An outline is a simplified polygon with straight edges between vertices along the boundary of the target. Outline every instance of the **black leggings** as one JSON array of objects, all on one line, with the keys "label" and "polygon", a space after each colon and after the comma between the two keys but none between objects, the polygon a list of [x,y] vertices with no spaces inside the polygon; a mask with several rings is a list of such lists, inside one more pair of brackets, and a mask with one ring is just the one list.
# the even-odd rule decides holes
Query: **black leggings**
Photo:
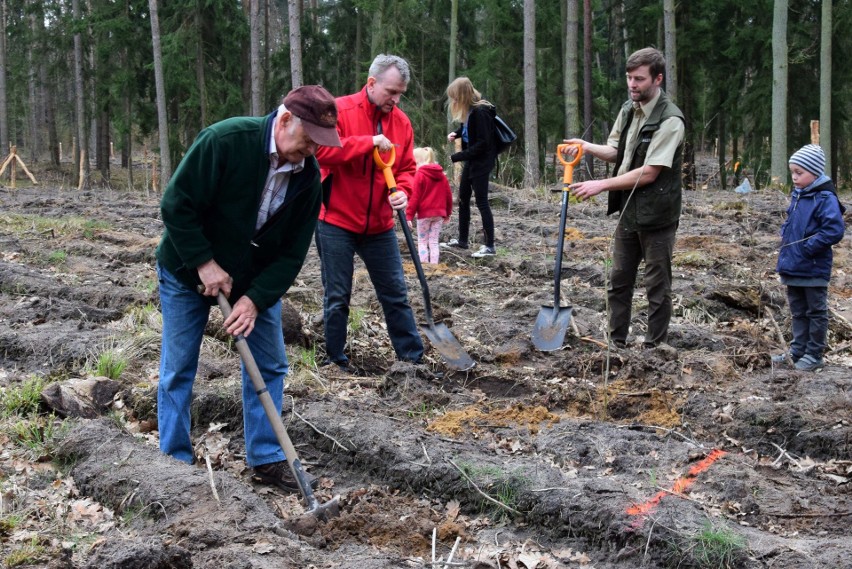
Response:
[{"label": "black leggings", "polygon": [[461,175],[459,191],[459,242],[464,244],[469,242],[469,228],[471,215],[470,206],[471,195],[475,195],[475,202],[481,216],[486,239],[486,246],[494,248],[494,224],[493,217],[488,200],[488,186],[489,172],[472,178],[469,174],[469,164],[465,163]]}]

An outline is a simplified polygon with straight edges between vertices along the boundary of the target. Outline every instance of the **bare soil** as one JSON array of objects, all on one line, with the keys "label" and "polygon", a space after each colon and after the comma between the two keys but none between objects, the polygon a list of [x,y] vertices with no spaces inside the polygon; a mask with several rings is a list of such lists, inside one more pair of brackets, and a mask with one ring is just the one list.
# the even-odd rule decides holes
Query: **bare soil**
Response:
[{"label": "bare soil", "polygon": [[[426,271],[436,320],[445,323],[478,364],[466,373],[449,370],[437,352],[429,349],[426,366],[396,363],[366,271],[357,266],[349,351],[361,374],[348,376],[320,364],[323,354],[320,270],[313,248],[283,311],[291,367],[284,420],[308,470],[321,477],[320,502],[340,496],[341,516],[323,523],[306,516],[299,498],[253,482],[244,462],[238,354],[216,326],[222,317],[213,309],[195,388],[193,423],[199,461],[191,467],[158,453],[156,399],[159,347],[154,249],[162,231],[157,196],[103,189],[80,193],[48,185],[0,192],[0,386],[11,391],[35,376],[66,386],[93,375],[98,355],[113,349],[129,361],[99,419],[63,418],[58,440],[40,457],[21,448],[21,434],[6,421],[0,436],[0,547],[4,560],[28,546],[34,554],[19,566],[63,568],[354,568],[445,567],[432,558],[445,560],[453,550],[453,567],[521,569],[675,567],[852,568],[850,477],[852,473],[852,260],[848,237],[835,248],[829,351],[820,372],[802,372],[770,362],[790,328],[784,293],[773,272],[786,195],[772,189],[743,194],[713,190],[686,193],[675,255],[675,310],[668,348],[642,348],[647,303],[640,285],[635,296],[632,343],[625,349],[608,349],[604,342],[606,270],[614,219],[604,217],[604,200],[569,205],[561,285],[563,304],[574,310],[563,350],[543,353],[531,345],[532,327],[542,306],[551,306],[560,194],[493,187],[498,255],[479,260],[449,249]],[[422,320],[423,298],[411,261],[405,266],[412,304]],[[454,237],[455,220],[450,220],[443,237]]]}]

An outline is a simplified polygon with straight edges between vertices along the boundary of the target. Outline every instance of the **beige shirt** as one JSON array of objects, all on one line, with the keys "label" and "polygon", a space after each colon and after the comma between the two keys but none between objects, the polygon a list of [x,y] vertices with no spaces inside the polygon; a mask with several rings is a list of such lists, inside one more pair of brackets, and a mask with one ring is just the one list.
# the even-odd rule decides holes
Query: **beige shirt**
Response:
[{"label": "beige shirt", "polygon": [[[652,138],[646,156],[645,165],[666,167],[671,169],[677,148],[684,139],[685,129],[683,121],[676,117],[672,117],[662,122]],[[630,170],[631,158],[639,142],[638,132],[647,121],[647,118],[651,115],[660,97],[660,90],[655,97],[644,104],[634,103],[634,117],[626,136],[625,157],[618,171],[614,175],[622,175]],[[622,134],[623,126],[622,114],[620,111],[607,141],[608,146],[617,148]]]}]

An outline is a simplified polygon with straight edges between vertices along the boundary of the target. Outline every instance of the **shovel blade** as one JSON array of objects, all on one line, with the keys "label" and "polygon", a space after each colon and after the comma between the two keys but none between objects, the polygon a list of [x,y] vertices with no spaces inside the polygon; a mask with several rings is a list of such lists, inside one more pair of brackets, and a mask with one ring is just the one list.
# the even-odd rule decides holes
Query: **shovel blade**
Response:
[{"label": "shovel blade", "polygon": [[475,364],[474,360],[470,357],[446,325],[439,323],[435,323],[430,326],[426,325],[421,327],[422,331],[437,350],[450,368],[459,371],[464,371],[473,368]]},{"label": "shovel blade", "polygon": [[321,521],[329,521],[329,520],[340,516],[339,496],[335,496],[330,500],[321,504],[317,503],[314,507],[306,512],[306,515],[310,515],[315,517]]},{"label": "shovel blade", "polygon": [[554,307],[542,306],[535,323],[532,335],[532,340],[535,347],[541,351],[553,351],[561,349],[566,333],[571,321],[572,311],[572,307]]}]

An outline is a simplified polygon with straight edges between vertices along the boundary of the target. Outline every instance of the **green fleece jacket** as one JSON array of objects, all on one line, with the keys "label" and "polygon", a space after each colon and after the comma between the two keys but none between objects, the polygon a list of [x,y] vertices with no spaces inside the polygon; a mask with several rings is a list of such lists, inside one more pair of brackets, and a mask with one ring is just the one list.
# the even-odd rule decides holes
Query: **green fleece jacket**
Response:
[{"label": "green fleece jacket", "polygon": [[321,187],[318,163],[314,157],[306,158],[304,170],[291,176],[283,205],[256,233],[255,228],[259,206],[270,165],[268,150],[273,121],[277,113],[264,117],[241,117],[226,119],[203,130],[185,155],[166,188],[160,205],[165,231],[156,252],[159,263],[193,290],[200,284],[196,267],[213,259],[235,280],[230,299],[232,303],[244,295],[248,296],[260,311],[267,309],[280,299],[294,281],[304,262],[314,231],[321,201]]}]

